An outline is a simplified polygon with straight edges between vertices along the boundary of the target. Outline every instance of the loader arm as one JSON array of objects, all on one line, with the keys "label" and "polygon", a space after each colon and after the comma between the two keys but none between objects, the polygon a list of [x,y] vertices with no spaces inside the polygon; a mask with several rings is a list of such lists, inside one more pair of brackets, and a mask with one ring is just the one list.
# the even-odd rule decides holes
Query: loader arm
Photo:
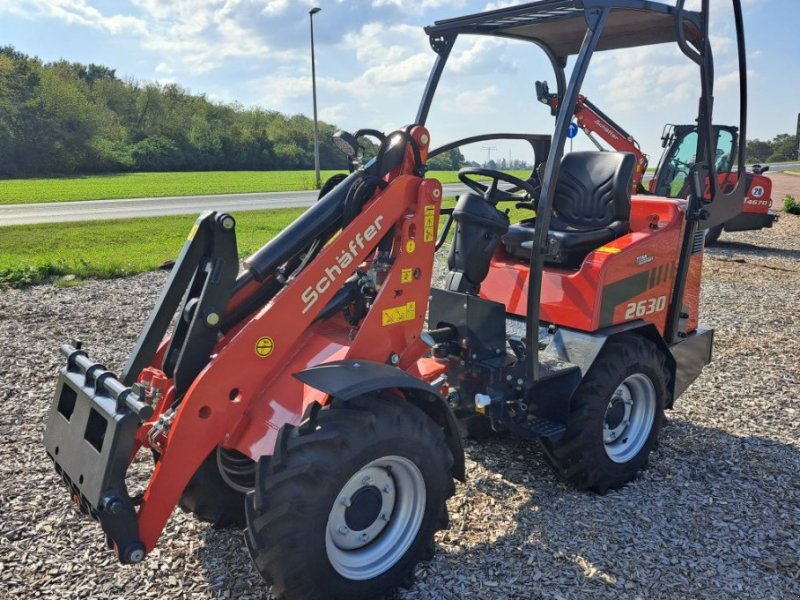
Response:
[{"label": "loader arm", "polygon": [[[420,178],[420,162],[427,159],[429,135],[423,127],[411,127],[388,136],[381,172],[356,172],[244,263],[249,268],[234,281],[237,268],[233,219],[229,215],[205,214],[198,219],[120,378],[91,361],[81,348],[67,347],[68,364],[60,378],[45,437],[46,448],[79,505],[99,521],[122,563],[139,562],[155,545],[176,503],[199,466],[217,446],[233,449],[253,459],[272,454],[281,427],[298,425],[310,404],[330,401],[324,391],[306,390],[291,374],[342,357],[411,367],[429,347],[421,341],[431,281],[441,193],[439,181]],[[158,458],[143,495],[134,497],[127,493],[126,472],[138,446],[149,446]],[[370,290],[363,313],[347,312],[338,303],[339,292],[352,276]],[[171,334],[162,340],[175,314],[179,316]]]}]

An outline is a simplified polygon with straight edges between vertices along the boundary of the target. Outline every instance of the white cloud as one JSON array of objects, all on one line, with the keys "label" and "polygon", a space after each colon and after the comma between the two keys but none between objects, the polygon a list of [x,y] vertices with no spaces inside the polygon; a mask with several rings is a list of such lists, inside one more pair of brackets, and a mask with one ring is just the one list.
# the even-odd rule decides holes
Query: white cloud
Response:
[{"label": "white cloud", "polygon": [[427,9],[438,8],[447,6],[458,7],[462,7],[466,5],[466,0],[372,0],[372,7],[376,8],[387,7],[394,7],[404,12],[420,13]]},{"label": "white cloud", "polygon": [[355,50],[355,55],[358,60],[367,64],[380,64],[426,50],[430,54],[427,37],[420,27],[402,24],[387,25],[380,22],[371,22],[363,25],[358,31],[345,34],[343,41],[345,47]]},{"label": "white cloud", "polygon": [[[310,77],[296,77],[277,75],[275,76],[268,76],[257,81],[251,82],[251,86],[259,90],[259,103],[273,107],[279,106],[290,100],[302,97],[310,97],[312,88]],[[320,83],[319,77],[317,82],[319,87]]]},{"label": "white cloud", "polygon": [[488,3],[484,8],[483,11],[488,11],[495,10],[512,6],[519,5],[519,2],[512,0],[502,0],[504,1],[492,2]]},{"label": "white cloud", "polygon": [[451,112],[468,115],[472,115],[492,112],[491,101],[500,93],[495,84],[477,91],[471,90],[467,90],[457,94],[454,99],[450,108]]},{"label": "white cloud", "polygon": [[727,35],[717,34],[712,33],[709,35],[711,42],[712,50],[715,56],[715,58],[724,55],[726,55],[736,48],[736,43],[735,38]]},{"label": "white cloud", "polygon": [[354,50],[357,60],[367,67],[360,75],[350,82],[350,87],[354,93],[361,95],[372,95],[378,86],[382,87],[406,84],[410,82],[424,80],[430,70],[434,57],[428,46],[427,38],[419,27],[400,24],[388,26],[381,23],[373,22],[364,24],[358,32],[344,35],[344,43],[346,47]]},{"label": "white cloud", "polygon": [[266,0],[262,13],[266,15],[277,15],[282,13],[289,7],[290,1],[288,0]]},{"label": "white cloud", "polygon": [[467,36],[457,41],[452,54],[447,63],[446,72],[460,75],[496,73],[500,71],[511,72],[515,70],[513,63],[504,58],[503,51],[508,43],[497,38],[478,36]]},{"label": "white cloud", "polygon": [[137,5],[148,14],[152,23],[150,34],[144,37],[142,46],[161,54],[164,62],[172,69],[185,68],[194,73],[202,73],[221,66],[228,59],[238,57],[267,58],[283,59],[283,52],[273,52],[256,30],[252,29],[243,18],[255,8],[251,0],[181,0],[165,3],[154,0],[133,0]]},{"label": "white cloud", "polygon": [[[714,85],[714,89],[715,93],[735,92],[739,90],[739,71],[737,69],[716,78]],[[747,78],[749,82],[757,77],[756,71],[747,69]]]},{"label": "white cloud", "polygon": [[0,7],[12,14],[30,19],[45,17],[60,19],[66,23],[83,25],[102,30],[114,34],[128,33],[145,34],[147,29],[144,21],[133,16],[120,14],[110,15],[105,15],[84,0],[30,0],[25,3],[20,3],[13,0],[5,0],[0,3]]},{"label": "white cloud", "polygon": [[328,123],[335,124],[341,121],[345,117],[350,105],[343,103],[339,103],[320,109],[319,112],[319,119]]},{"label": "white cloud", "polygon": [[[0,0],[0,10],[30,19],[53,18],[69,24],[86,26],[116,35],[131,35],[139,38],[143,48],[159,53],[162,58],[155,70],[159,73],[186,71],[193,73],[203,73],[221,66],[229,59],[246,57],[258,60],[269,59],[285,62],[305,60],[305,55],[292,50],[276,50],[265,42],[263,32],[258,30],[252,16],[262,12],[270,15],[282,12],[291,4],[285,0],[242,0],[131,0],[130,14],[105,14],[85,0],[32,0],[22,3],[11,0]],[[302,0],[304,4],[310,4],[312,0]]]}]

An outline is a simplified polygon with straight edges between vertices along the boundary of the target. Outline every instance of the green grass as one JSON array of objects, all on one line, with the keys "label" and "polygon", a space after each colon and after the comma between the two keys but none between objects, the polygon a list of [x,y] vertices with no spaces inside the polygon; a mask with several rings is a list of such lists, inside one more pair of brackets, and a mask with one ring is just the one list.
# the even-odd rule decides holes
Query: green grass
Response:
[{"label": "green grass", "polygon": [[[457,171],[437,171],[433,170],[427,172],[426,177],[438,179],[442,184],[451,183],[455,183],[459,182]],[[522,170],[514,170],[506,172],[509,174],[524,180],[530,175],[530,171]],[[477,178],[480,179],[487,179],[485,178]]]},{"label": "green grass", "polygon": [[[290,191],[314,188],[314,171],[219,171],[210,172],[129,173],[91,176],[4,180],[0,180],[0,204],[35,203],[127,198],[277,191]],[[321,175],[325,179],[338,171],[323,171]]]},{"label": "green grass", "polygon": [[[78,278],[108,278],[124,276],[156,269],[166,261],[175,259],[196,217],[191,215],[158,218],[15,226],[3,228],[0,237],[0,286],[22,287],[67,275],[74,275]],[[278,210],[238,213],[237,218],[237,237],[240,254],[247,257],[283,229],[301,213],[303,209],[282,209]]]},{"label": "green grass", "polygon": [[[122,277],[156,269],[165,262],[176,258],[196,217],[192,215],[74,223],[60,223],[3,227],[0,232],[0,287],[21,287],[51,281],[64,286],[78,285],[82,279]],[[241,258],[250,255],[287,226],[301,213],[304,209],[279,209],[275,210],[237,213],[237,240]],[[513,208],[510,203],[503,203],[501,209],[509,208],[512,222],[531,216],[531,212]],[[454,206],[454,198],[444,200],[444,206]]]},{"label": "green grass", "polygon": [[800,215],[800,202],[796,200],[794,196],[787,194],[783,200],[783,207],[785,212],[789,214],[796,215]]},{"label": "green grass", "polygon": [[[314,188],[314,171],[225,171],[221,172],[189,172],[133,173],[87,176],[28,179],[0,180],[0,205],[13,204],[152,197],[307,190]],[[458,182],[457,171],[431,171],[428,176],[439,179],[443,183]],[[339,171],[321,171],[323,181]],[[512,171],[514,175],[525,177],[529,174],[521,171]]]}]

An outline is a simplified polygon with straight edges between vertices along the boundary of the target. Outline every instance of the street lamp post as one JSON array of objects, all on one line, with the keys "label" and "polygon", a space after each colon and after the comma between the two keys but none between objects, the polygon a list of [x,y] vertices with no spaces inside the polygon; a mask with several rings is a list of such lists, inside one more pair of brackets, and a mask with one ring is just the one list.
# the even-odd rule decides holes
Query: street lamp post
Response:
[{"label": "street lamp post", "polygon": [[310,22],[311,50],[312,80],[313,112],[314,126],[314,150],[315,172],[315,178],[317,190],[321,188],[319,151],[319,135],[317,111],[316,83],[315,72],[314,39],[313,16],[322,10],[318,6],[309,10]]}]

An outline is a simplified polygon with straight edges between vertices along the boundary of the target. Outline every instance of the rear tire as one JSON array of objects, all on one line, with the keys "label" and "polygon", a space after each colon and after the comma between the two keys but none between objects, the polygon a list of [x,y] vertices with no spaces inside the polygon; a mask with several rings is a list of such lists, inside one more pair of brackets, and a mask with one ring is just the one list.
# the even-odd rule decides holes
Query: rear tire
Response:
[{"label": "rear tire", "polygon": [[724,224],[721,224],[705,230],[704,239],[704,245],[707,247],[713,246],[718,240],[724,228]]},{"label": "rear tire", "polygon": [[605,345],[573,396],[566,431],[562,439],[555,441],[542,440],[541,444],[547,461],[561,478],[577,488],[601,493],[621,487],[633,479],[646,466],[650,452],[656,447],[668,393],[669,373],[666,368],[664,355],[652,342],[638,335],[628,334],[611,340]]},{"label": "rear tire", "polygon": [[273,457],[258,463],[255,490],[247,495],[246,508],[248,525],[245,540],[256,568],[280,598],[324,599],[356,599],[377,598],[411,581],[417,562],[433,558],[433,533],[448,526],[446,500],[455,492],[451,470],[453,459],[440,428],[419,409],[403,400],[372,394],[346,402],[338,401],[316,413],[311,422],[298,428],[285,425],[280,432]]}]

